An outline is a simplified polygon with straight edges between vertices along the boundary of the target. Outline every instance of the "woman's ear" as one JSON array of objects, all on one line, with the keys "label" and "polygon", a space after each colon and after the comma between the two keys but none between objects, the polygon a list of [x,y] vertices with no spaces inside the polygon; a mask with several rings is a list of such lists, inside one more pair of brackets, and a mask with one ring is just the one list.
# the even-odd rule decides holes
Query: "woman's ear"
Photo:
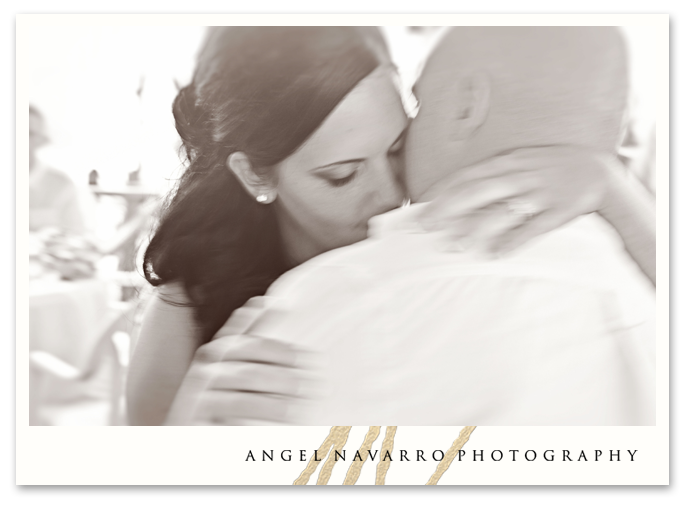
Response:
[{"label": "woman's ear", "polygon": [[241,152],[235,152],[228,156],[226,164],[228,168],[240,182],[248,193],[261,204],[268,204],[272,202],[276,199],[277,193],[276,186],[270,181],[260,176],[254,171],[251,163],[247,156]]},{"label": "woman's ear", "polygon": [[490,106],[491,85],[489,77],[485,72],[476,71],[462,74],[456,83],[454,110],[454,117],[453,140],[466,140],[479,128],[483,125],[487,117]]}]

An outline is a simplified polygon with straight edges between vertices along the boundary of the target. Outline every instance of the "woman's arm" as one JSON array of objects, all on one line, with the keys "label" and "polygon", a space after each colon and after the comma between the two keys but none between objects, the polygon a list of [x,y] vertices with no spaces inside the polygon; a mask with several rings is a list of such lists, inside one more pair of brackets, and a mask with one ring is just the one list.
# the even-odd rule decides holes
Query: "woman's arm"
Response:
[{"label": "woman's arm", "polygon": [[629,177],[617,160],[613,160],[610,164],[612,180],[599,213],[602,217],[612,225],[621,237],[628,252],[655,286],[656,282],[656,234],[655,201],[640,181],[634,176]]},{"label": "woman's arm", "polygon": [[188,302],[183,290],[179,285],[161,286],[147,308],[143,324],[129,369],[126,394],[129,423],[133,425],[160,425],[164,423],[171,404],[199,346],[201,333],[195,321],[193,308],[179,305]]},{"label": "woman's arm", "polygon": [[[464,168],[439,184],[431,194],[432,200],[419,217],[421,226],[428,230],[445,229],[463,245],[477,245],[493,254],[504,254],[541,235],[557,228],[584,214],[597,212],[616,229],[630,255],[655,285],[655,205],[653,198],[635,177],[628,177],[627,171],[616,158],[604,156],[586,149],[567,146],[552,146],[536,148],[525,148]],[[507,204],[527,204],[531,209],[530,214],[513,213]]]},{"label": "woman's arm", "polygon": [[209,424],[242,425],[251,420],[263,420],[286,423],[291,400],[305,390],[306,380],[302,371],[296,367],[298,351],[286,343],[258,337],[227,334],[239,330],[238,319],[242,319],[243,313],[239,313],[225,325],[211,342],[202,344],[200,337],[202,333],[194,317],[194,308],[184,306],[188,301],[181,287],[173,284],[160,288],[147,309],[143,325],[130,367],[127,384],[127,404],[130,425],[205,425]]}]

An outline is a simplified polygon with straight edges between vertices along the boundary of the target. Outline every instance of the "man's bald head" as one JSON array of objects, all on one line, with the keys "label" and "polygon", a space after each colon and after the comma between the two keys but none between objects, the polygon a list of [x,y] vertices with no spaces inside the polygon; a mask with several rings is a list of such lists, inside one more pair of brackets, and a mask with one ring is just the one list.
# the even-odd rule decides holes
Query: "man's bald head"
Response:
[{"label": "man's bald head", "polygon": [[563,144],[582,146],[601,151],[612,151],[616,149],[628,93],[627,70],[624,42],[618,30],[612,27],[463,27],[450,30],[432,54],[416,86],[416,92],[421,104],[418,116],[412,125],[407,144],[407,180],[412,197],[417,201],[434,184],[457,170],[508,150],[524,147]]}]

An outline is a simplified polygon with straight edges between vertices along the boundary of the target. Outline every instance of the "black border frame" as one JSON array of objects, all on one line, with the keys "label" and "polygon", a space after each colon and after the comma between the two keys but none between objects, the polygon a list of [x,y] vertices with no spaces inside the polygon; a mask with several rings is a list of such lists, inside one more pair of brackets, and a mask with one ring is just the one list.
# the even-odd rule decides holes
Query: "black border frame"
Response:
[{"label": "black border frame", "polygon": [[[458,9],[421,10],[401,9],[386,10],[328,9],[268,9],[264,10],[248,9],[217,10],[213,9],[9,9],[10,71],[10,108],[13,112],[14,123],[9,125],[14,134],[10,157],[16,163],[16,96],[16,51],[17,15],[36,14],[338,14],[627,14],[668,14],[670,24],[670,161],[670,211],[671,283],[670,346],[670,375],[669,402],[670,410],[669,485],[468,485],[461,487],[428,489],[425,493],[393,484],[376,493],[364,488],[310,488],[281,492],[290,485],[225,485],[16,485],[16,476],[16,434],[16,375],[13,361],[10,394],[10,475],[9,498],[80,498],[95,497],[128,498],[152,497],[163,498],[187,498],[210,497],[214,498],[301,497],[403,497],[536,498],[601,498],[680,498],[680,207],[680,9]],[[10,356],[16,356],[16,340],[10,340]],[[17,233],[16,217],[13,228],[15,238]]]}]

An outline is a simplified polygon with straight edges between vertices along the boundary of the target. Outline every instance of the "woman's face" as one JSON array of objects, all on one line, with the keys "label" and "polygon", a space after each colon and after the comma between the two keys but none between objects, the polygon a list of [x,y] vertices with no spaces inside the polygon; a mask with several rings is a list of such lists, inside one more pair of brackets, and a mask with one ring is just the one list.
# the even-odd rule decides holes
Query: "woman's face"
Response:
[{"label": "woman's face", "polygon": [[278,165],[276,173],[277,205],[281,233],[291,261],[300,263],[318,254],[365,239],[367,234],[367,222],[372,217],[400,206],[405,196],[400,183],[401,172],[399,166],[408,119],[403,109],[393,78],[393,70],[382,67],[372,73],[358,84],[331,113],[301,148]]}]

